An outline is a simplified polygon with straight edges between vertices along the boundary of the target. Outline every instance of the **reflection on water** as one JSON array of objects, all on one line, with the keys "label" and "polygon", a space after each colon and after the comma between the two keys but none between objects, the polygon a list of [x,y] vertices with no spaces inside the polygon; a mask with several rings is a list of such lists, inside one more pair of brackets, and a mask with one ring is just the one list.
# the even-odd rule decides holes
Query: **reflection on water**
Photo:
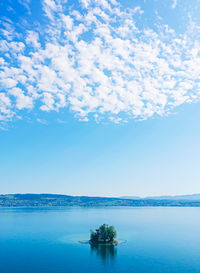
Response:
[{"label": "reflection on water", "polygon": [[[200,273],[200,238],[199,234],[200,226],[200,208],[171,208],[167,207],[147,208],[107,208],[82,208],[64,209],[54,208],[50,209],[38,208],[33,208],[29,209],[23,208],[10,209],[4,208],[0,208],[0,273],[81,273],[177,273]],[[90,246],[87,238],[89,229],[99,224],[105,222],[109,223],[112,220],[113,225],[117,227],[118,234],[119,238],[127,239],[128,241],[118,239],[118,246]],[[83,240],[78,243],[81,238],[86,239]]]},{"label": "reflection on water", "polygon": [[91,253],[94,254],[94,253],[98,256],[103,260],[105,261],[108,260],[114,260],[117,254],[117,248],[115,246],[111,245],[90,245],[91,249]]}]

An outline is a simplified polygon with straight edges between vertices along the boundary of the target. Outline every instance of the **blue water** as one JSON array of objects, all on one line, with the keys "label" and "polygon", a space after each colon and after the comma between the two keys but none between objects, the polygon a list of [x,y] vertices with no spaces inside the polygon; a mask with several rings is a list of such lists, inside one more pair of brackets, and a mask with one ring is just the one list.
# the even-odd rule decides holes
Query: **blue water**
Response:
[{"label": "blue water", "polygon": [[[145,273],[185,273],[183,272],[192,273],[200,272],[200,208],[15,208],[0,208],[0,273],[7,273],[76,273],[88,272],[101,273],[111,272],[122,273],[131,272],[136,273],[140,272]],[[107,223],[115,226],[118,232],[118,238],[127,242],[114,247],[102,247],[92,249],[89,244],[80,244],[78,240],[85,240],[89,237],[89,229],[97,227],[103,223]]]}]

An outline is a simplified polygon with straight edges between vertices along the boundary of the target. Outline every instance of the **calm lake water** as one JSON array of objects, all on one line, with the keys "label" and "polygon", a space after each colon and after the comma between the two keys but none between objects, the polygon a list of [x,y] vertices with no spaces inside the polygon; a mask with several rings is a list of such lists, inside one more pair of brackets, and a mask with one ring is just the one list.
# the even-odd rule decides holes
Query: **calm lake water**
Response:
[{"label": "calm lake water", "polygon": [[[177,273],[195,273],[200,272],[200,208],[15,208],[0,208],[0,273],[7,273],[76,273],[90,272],[99,273],[104,273],[108,272],[125,273],[127,272],[140,273]],[[118,232],[118,238],[127,242],[114,247],[104,247],[92,249],[89,244],[80,244],[78,240],[86,240],[89,236],[89,230],[102,224],[107,223],[115,226]]]}]

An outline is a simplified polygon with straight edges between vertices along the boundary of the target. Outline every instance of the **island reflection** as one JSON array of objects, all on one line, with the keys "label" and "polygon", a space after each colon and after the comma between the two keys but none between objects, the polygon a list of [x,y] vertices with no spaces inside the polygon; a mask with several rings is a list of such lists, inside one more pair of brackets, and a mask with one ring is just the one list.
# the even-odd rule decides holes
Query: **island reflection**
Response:
[{"label": "island reflection", "polygon": [[114,260],[117,254],[117,250],[115,246],[113,245],[99,245],[101,244],[93,245],[91,243],[90,247],[91,249],[91,253],[94,254],[95,254],[100,257],[103,261],[110,260]]}]

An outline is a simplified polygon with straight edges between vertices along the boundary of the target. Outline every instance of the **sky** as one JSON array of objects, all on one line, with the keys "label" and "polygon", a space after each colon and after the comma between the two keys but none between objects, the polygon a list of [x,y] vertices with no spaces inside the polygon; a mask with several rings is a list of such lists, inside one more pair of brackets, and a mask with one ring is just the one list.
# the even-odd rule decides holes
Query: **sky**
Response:
[{"label": "sky", "polygon": [[164,1],[152,0],[119,1],[113,0],[3,0],[0,4],[0,193],[59,193],[76,195],[109,196],[137,195],[141,196],[185,194],[200,193],[200,171],[199,167],[200,151],[200,69],[200,35],[199,0],[168,0]]}]

